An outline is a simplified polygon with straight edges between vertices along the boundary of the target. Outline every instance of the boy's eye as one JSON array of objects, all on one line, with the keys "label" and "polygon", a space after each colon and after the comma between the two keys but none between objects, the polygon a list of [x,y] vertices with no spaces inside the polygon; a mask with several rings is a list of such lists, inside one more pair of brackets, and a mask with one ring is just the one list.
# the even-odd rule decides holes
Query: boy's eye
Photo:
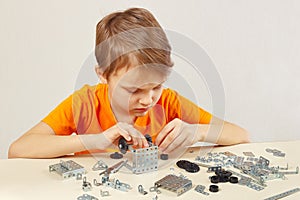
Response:
[{"label": "boy's eye", "polygon": [[134,89],[130,90],[132,89],[127,89],[127,92],[131,93],[135,93],[139,90],[138,89]]},{"label": "boy's eye", "polygon": [[156,90],[161,88],[162,86],[163,85],[159,85],[154,88],[152,89]]}]

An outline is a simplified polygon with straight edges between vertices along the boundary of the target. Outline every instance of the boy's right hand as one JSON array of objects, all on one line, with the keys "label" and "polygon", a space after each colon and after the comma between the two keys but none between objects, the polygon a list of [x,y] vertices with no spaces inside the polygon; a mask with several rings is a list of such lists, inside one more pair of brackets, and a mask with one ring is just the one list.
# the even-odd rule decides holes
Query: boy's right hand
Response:
[{"label": "boy's right hand", "polygon": [[132,141],[133,145],[138,147],[140,148],[149,146],[147,141],[143,134],[141,133],[131,125],[123,122],[118,122],[117,124],[111,127],[102,133],[109,141],[109,142],[113,143],[117,142],[115,141],[120,138],[120,136],[124,137],[126,141]]}]

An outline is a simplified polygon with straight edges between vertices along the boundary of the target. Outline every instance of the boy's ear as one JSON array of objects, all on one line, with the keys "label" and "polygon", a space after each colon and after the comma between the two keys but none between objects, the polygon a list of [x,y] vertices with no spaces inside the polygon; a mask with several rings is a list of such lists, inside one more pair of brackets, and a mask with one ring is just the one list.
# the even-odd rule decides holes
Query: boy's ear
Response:
[{"label": "boy's ear", "polygon": [[101,69],[97,64],[95,67],[95,71],[97,75],[101,82],[102,83],[107,84],[107,80],[103,75],[103,73]]}]

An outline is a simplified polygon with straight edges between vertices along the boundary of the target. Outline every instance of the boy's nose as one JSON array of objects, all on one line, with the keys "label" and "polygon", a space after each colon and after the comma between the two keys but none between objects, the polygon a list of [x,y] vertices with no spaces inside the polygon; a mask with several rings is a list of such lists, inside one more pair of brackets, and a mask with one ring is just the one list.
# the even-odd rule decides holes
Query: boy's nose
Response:
[{"label": "boy's nose", "polygon": [[153,96],[152,91],[147,93],[146,94],[145,92],[141,98],[140,97],[139,103],[146,107],[150,106],[152,104],[153,100]]}]

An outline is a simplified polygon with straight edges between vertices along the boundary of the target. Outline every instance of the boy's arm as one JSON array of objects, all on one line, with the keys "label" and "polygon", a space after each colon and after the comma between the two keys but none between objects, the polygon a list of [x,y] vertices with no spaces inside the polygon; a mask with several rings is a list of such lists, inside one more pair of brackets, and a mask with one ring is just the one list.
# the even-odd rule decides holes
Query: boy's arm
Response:
[{"label": "boy's arm", "polygon": [[246,143],[250,142],[249,137],[249,133],[244,129],[237,125],[220,119],[216,117],[213,117],[211,123],[209,124],[199,124],[198,134],[200,135],[200,139],[198,140],[213,143],[221,145],[230,145],[242,143]]},{"label": "boy's arm", "polygon": [[249,142],[249,136],[246,130],[238,126],[215,117],[213,117],[211,124],[190,124],[183,121],[177,118],[168,123],[162,130],[158,135],[155,142],[163,152],[169,153],[175,150],[182,149],[182,150],[198,141],[202,141],[209,142],[221,145],[231,145],[241,143],[245,143]]},{"label": "boy's arm", "polygon": [[56,135],[52,128],[44,122],[40,122],[35,126],[19,138],[19,139],[12,143],[9,149],[8,156],[10,158],[50,158],[62,156],[72,153],[78,152],[86,150],[101,149],[106,149],[112,146],[115,141],[121,136],[125,138],[128,141],[132,141],[133,145],[140,147],[144,146],[148,146],[148,143],[144,136],[131,125],[124,123],[118,123],[110,128],[101,133],[97,134],[69,135],[65,136],[61,135]]},{"label": "boy's arm", "polygon": [[44,122],[40,122],[14,142],[10,146],[8,154],[9,159],[10,158],[24,157],[29,158],[51,158],[69,154],[72,153],[85,150],[85,148],[77,135],[60,136],[56,135],[51,127]]}]

